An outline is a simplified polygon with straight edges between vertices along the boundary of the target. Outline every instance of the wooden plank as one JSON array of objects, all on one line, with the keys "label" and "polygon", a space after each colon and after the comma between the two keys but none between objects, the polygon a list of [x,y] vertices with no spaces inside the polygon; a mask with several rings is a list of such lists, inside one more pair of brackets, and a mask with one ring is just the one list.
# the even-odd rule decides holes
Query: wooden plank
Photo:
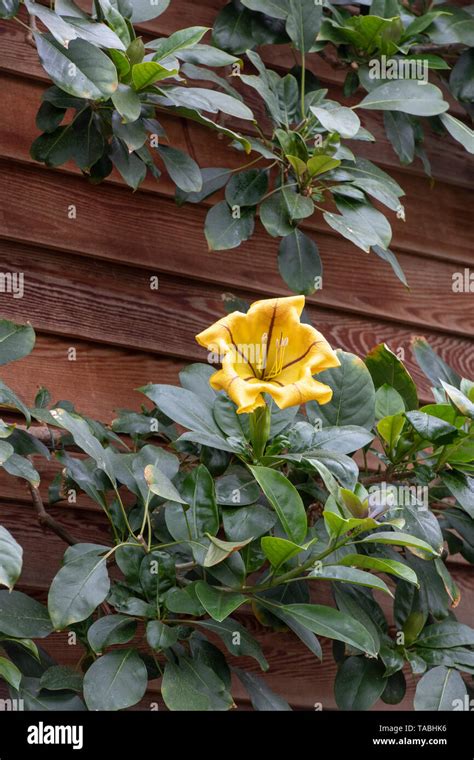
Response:
[{"label": "wooden plank", "polygon": [[[472,162],[466,159],[466,153],[460,145],[451,139],[447,142],[444,136],[437,136],[427,130],[425,143],[432,165],[434,178],[471,188],[474,172]],[[0,22],[0,31],[4,45],[0,70],[43,82],[40,90],[44,90],[44,82],[47,78],[39,63],[34,48],[24,42],[24,34],[21,28],[9,22]],[[376,136],[376,144],[365,143],[356,145],[358,153],[376,159],[378,164],[401,171],[405,175],[416,175],[427,180],[421,163],[417,161],[407,167],[402,167],[387,138],[382,123],[382,116],[376,112],[364,111],[361,116],[363,123]],[[254,92],[246,88],[246,98],[260,120],[265,117],[262,102]],[[228,125],[250,133],[253,129],[252,125],[248,122],[237,121],[231,117],[223,117]],[[330,86],[329,98],[341,100],[342,94],[339,86]],[[349,103],[356,102],[357,98],[343,99]],[[320,64],[318,59],[316,74],[320,72]],[[461,117],[464,112],[458,113],[455,107],[456,114]],[[279,57],[282,53],[278,51],[274,54]]]},{"label": "wooden plank", "polygon": [[[132,390],[149,382],[176,382],[178,368],[183,364],[163,360],[135,350],[121,350],[64,337],[60,340],[40,336],[34,352],[20,362],[4,367],[2,378],[13,387],[20,388],[31,404],[40,383],[51,388],[56,399],[65,398],[77,403],[78,410],[107,421],[111,419],[112,410],[121,407],[138,408],[144,397]],[[395,327],[390,323],[377,322],[349,315],[335,314],[329,310],[319,309],[315,312],[311,309],[317,326],[334,346],[363,356],[378,343],[386,342],[397,352],[404,352],[406,363],[418,386],[421,399],[431,399],[429,383],[418,368],[411,355],[410,343],[414,333],[409,328]],[[160,343],[151,348],[182,359],[207,361],[206,352],[194,342],[194,334],[224,314],[218,311],[219,302],[208,295],[196,307],[197,321],[185,320],[181,313],[179,321],[170,311],[168,330],[173,330],[172,338],[164,331]],[[451,336],[424,331],[434,349],[466,377],[474,377],[474,354],[469,341]],[[69,361],[69,348],[76,348],[76,361]],[[109,342],[115,337],[109,332],[106,337]],[[14,316],[8,310],[4,310],[3,315]],[[51,330],[58,330],[54,322]],[[48,364],[52,358],[55,366]]]},{"label": "wooden plank", "polygon": [[[116,415],[114,410],[126,408],[138,411],[146,397],[134,390],[150,382],[177,384],[179,370],[184,366],[184,362],[149,354],[135,350],[127,350],[76,340],[47,336],[39,334],[33,353],[24,360],[2,367],[2,380],[16,390],[28,405],[32,405],[38,388],[43,385],[49,388],[55,401],[66,399],[74,403],[79,412],[109,423]],[[76,361],[68,361],[68,350],[71,346],[76,349]]]},{"label": "wooden plank", "polygon": [[[159,275],[158,290],[150,289],[156,272],[69,255],[67,267],[61,266],[62,257],[58,253],[0,240],[0,271],[24,273],[24,291],[22,299],[11,293],[2,294],[3,315],[18,321],[30,320],[37,329],[61,335],[109,343],[172,355],[204,357],[202,351],[195,346],[194,335],[222,315],[222,286],[192,281],[184,283],[182,279],[168,274]],[[460,294],[455,299],[451,290],[451,266],[436,261],[426,277],[413,257],[403,256],[402,261],[413,287],[410,292],[387,285],[385,297],[395,300],[390,319],[411,324],[417,329],[441,330],[470,339],[472,334],[470,293]],[[354,266],[351,273],[352,285],[344,303],[337,287],[351,263],[343,257],[328,257],[328,265],[325,269],[325,286],[317,298],[308,299],[310,311],[315,321],[320,322],[327,306],[384,319],[384,309],[378,297],[377,282],[384,272],[383,263],[366,273],[363,257],[358,258],[359,267]],[[254,300],[254,294],[243,292],[248,301]],[[330,322],[335,316],[330,312],[327,316]]]},{"label": "wooden plank", "polygon": [[[398,170],[391,172],[395,180],[399,181],[405,190],[406,223],[396,220],[395,215],[389,212],[394,232],[393,247],[398,250],[413,251],[430,257],[451,259],[468,264],[473,260],[471,247],[463,231],[469,210],[474,204],[474,191],[461,192],[450,184],[436,184],[431,190],[428,178],[405,174]],[[37,132],[34,121],[41,88],[26,81],[0,75],[0,85],[2,89],[5,107],[0,114],[0,155],[32,164],[37,168],[44,167],[33,162],[29,155],[30,145]],[[224,142],[200,126],[167,117],[161,120],[173,144],[182,149],[189,148],[201,166],[217,165],[234,167],[246,162],[242,155],[226,148]],[[324,233],[339,241],[354,255],[356,249],[349,241],[344,241],[326,225],[319,213],[304,222],[304,227],[311,231]],[[158,183],[151,178],[145,183],[144,188],[160,195],[172,196],[175,190],[165,174]],[[79,170],[71,163],[60,170],[56,169],[53,173],[55,184],[62,183],[65,170],[72,170],[76,175],[80,175]],[[133,196],[127,188],[127,204],[135,207],[143,196],[143,191]],[[189,206],[182,211],[174,209],[174,217],[190,212]],[[200,227],[197,239],[205,247],[204,235]],[[9,117],[12,112],[19,113],[14,124]],[[102,196],[107,184],[95,189]],[[470,166],[464,155],[462,159],[463,166]],[[124,185],[116,174],[111,179]],[[277,242],[273,240],[272,251],[276,250]],[[81,177],[89,195],[91,190]],[[446,155],[446,151],[439,150],[439,155]],[[211,205],[208,200],[203,206]],[[267,246],[272,244],[269,238]]]}]

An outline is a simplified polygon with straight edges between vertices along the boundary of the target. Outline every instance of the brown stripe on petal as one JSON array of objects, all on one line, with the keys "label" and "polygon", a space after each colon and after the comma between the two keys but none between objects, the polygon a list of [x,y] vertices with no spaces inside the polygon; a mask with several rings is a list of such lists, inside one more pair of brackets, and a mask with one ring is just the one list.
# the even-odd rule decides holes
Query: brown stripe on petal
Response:
[{"label": "brown stripe on petal", "polygon": [[296,359],[293,360],[282,366],[281,372],[283,372],[286,368],[303,360],[315,345],[322,342],[323,341],[314,341],[303,354]]},{"label": "brown stripe on petal", "polygon": [[254,377],[257,378],[257,375],[253,366],[251,362],[242,353],[235,342],[233,337],[232,332],[228,326],[227,325],[223,325],[224,327],[227,331],[230,337],[233,346],[241,357],[249,366],[252,372]]}]

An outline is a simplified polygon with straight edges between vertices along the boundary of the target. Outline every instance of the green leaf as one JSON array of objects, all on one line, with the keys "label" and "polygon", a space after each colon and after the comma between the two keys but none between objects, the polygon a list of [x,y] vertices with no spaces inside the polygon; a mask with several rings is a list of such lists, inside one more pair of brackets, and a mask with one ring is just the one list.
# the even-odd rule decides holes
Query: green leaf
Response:
[{"label": "green leaf", "polygon": [[147,671],[144,663],[136,651],[126,649],[107,653],[96,660],[89,668],[84,677],[84,696],[88,709],[92,711],[99,710],[113,711],[125,709],[134,705],[141,700],[145,693],[148,680]]},{"label": "green leaf", "polygon": [[153,61],[148,61],[135,64],[132,67],[132,79],[135,90],[142,90],[161,80],[171,77],[177,74],[177,69],[170,70]]},{"label": "green leaf", "polygon": [[195,44],[192,48],[178,51],[176,55],[181,60],[188,63],[207,66],[218,67],[230,66],[235,63],[242,63],[238,58],[216,47],[205,44]]},{"label": "green leaf", "polygon": [[420,116],[432,116],[441,114],[449,108],[449,104],[443,100],[442,91],[433,84],[421,84],[417,81],[407,79],[390,81],[380,85],[366,95],[357,107],[368,109],[397,111]]},{"label": "green leaf", "polygon": [[365,361],[367,367],[372,377],[375,387],[378,388],[385,384],[388,384],[397,390],[403,399],[407,410],[418,409],[418,396],[415,383],[401,361],[389,348],[385,343],[379,344],[367,354]]},{"label": "green leaf", "polygon": [[[261,205],[259,209],[260,219],[266,230],[272,237],[276,237],[280,236],[285,237],[291,234],[293,230],[289,210],[283,192],[279,191],[270,195]],[[297,196],[298,199],[303,196]]]},{"label": "green leaf", "polygon": [[249,169],[249,170],[233,174],[226,187],[225,196],[227,202],[231,207],[238,206],[256,206],[268,190],[268,171],[257,169]]},{"label": "green leaf", "polygon": [[0,585],[4,585],[11,590],[20,576],[22,568],[23,556],[23,549],[17,542],[10,532],[0,525]]},{"label": "green leaf", "polygon": [[81,39],[72,40],[67,49],[63,47],[58,43],[39,34],[34,34],[41,64],[52,80],[58,87],[73,96],[95,100],[109,99],[118,87],[117,70],[108,56],[93,45]]},{"label": "green leaf", "polygon": [[[125,45],[113,29],[103,23],[99,23],[86,18],[72,17],[68,14],[62,14],[67,16],[67,23],[74,31],[78,37],[96,46],[107,49],[110,55],[110,49],[114,53],[122,54],[125,49]],[[115,57],[111,56],[115,63]]]},{"label": "green leaf", "polygon": [[131,14],[131,20],[133,24],[139,24],[143,22],[149,21],[159,16],[167,9],[170,4],[170,0],[153,0],[153,3],[148,0],[133,0],[130,2]]},{"label": "green leaf", "polygon": [[53,579],[48,596],[48,610],[55,629],[61,630],[76,622],[84,621],[105,599],[110,589],[110,582],[107,570],[105,557],[94,553],[86,553],[77,557],[63,566]]},{"label": "green leaf", "polygon": [[221,622],[217,622],[212,620],[196,621],[197,625],[211,631],[221,638],[229,653],[235,656],[246,656],[251,657],[257,661],[262,670],[268,670],[269,666],[264,656],[259,644],[255,640],[242,625],[233,619],[229,619]]},{"label": "green leaf", "polygon": [[340,611],[327,606],[308,604],[290,604],[282,606],[285,613],[293,617],[311,631],[319,635],[344,642],[365,652],[370,655],[374,656],[378,653],[374,650],[374,642],[366,629],[354,618]]},{"label": "green leaf", "polygon": [[308,170],[311,177],[317,176],[333,169],[340,165],[341,161],[328,156],[320,155],[316,155],[308,160],[307,165]]},{"label": "green leaf", "polygon": [[291,711],[292,709],[284,699],[270,690],[262,678],[258,677],[251,673],[245,672],[235,667],[234,670],[247,692],[254,710],[261,711]]},{"label": "green leaf", "polygon": [[441,445],[452,442],[458,435],[458,431],[456,427],[437,417],[420,411],[412,411],[405,414],[410,423],[419,435],[425,440]]},{"label": "green leaf", "polygon": [[51,414],[55,421],[55,424],[67,430],[72,436],[76,445],[92,458],[96,463],[98,468],[104,471],[109,478],[112,484],[116,484],[115,474],[109,463],[106,452],[104,448],[93,434],[87,422],[78,415],[69,413],[64,409],[59,407],[51,410]]},{"label": "green leaf", "polygon": [[311,571],[308,577],[314,579],[336,581],[358,585],[379,590],[393,596],[393,594],[387,586],[384,581],[368,572],[351,567],[340,566],[336,565],[325,565],[319,569],[315,569]]},{"label": "green leaf", "polygon": [[415,358],[421,369],[431,382],[433,386],[441,387],[441,381],[445,381],[454,386],[459,387],[461,378],[431,347],[425,338],[421,337],[416,337],[412,343],[412,347]]},{"label": "green leaf", "polygon": [[186,513],[187,523],[193,540],[207,533],[215,536],[219,527],[219,517],[215,494],[214,482],[211,475],[206,467],[201,464],[189,473],[183,482],[181,493],[190,507]]},{"label": "green leaf", "polygon": [[394,531],[386,532],[382,531],[380,532],[376,532],[371,535],[359,540],[360,543],[377,543],[401,546],[405,546],[409,548],[421,549],[425,552],[432,556],[438,556],[438,553],[426,542],[408,534]]},{"label": "green leaf", "polygon": [[117,3],[113,3],[108,0],[98,0],[103,15],[105,20],[109,26],[118,36],[121,41],[124,48],[129,48],[131,41],[131,36],[129,27],[126,20],[122,14],[120,6],[117,8]]},{"label": "green leaf", "polygon": [[403,415],[391,415],[380,420],[377,424],[377,430],[388,446],[389,453],[393,453],[401,434],[405,424],[405,420]]},{"label": "green leaf", "polygon": [[203,567],[212,567],[220,563],[237,551],[238,551],[252,541],[254,537],[252,536],[242,541],[225,541],[206,534],[210,541],[210,544],[204,560]]},{"label": "green leaf", "polygon": [[338,707],[342,710],[369,710],[380,698],[387,684],[387,680],[383,675],[384,669],[380,662],[372,660],[359,656],[353,656],[348,658],[339,666],[334,685],[335,696]]},{"label": "green leaf", "polygon": [[178,52],[194,46],[199,42],[209,29],[208,27],[198,26],[194,26],[172,33],[169,37],[165,37],[154,40],[147,43],[147,48],[151,49],[155,51],[154,60],[159,61],[177,54]]},{"label": "green leaf", "polygon": [[417,711],[443,711],[456,709],[456,703],[464,704],[464,700],[468,693],[466,686],[460,674],[455,670],[442,666],[438,666],[428,671],[420,680],[417,685],[414,701],[414,709]]},{"label": "green leaf", "polygon": [[44,672],[40,680],[40,687],[49,691],[63,691],[61,690],[82,692],[82,686],[83,678],[81,674],[68,667],[60,666],[52,666]]},{"label": "green leaf", "polygon": [[313,106],[309,109],[327,131],[339,133],[342,138],[351,138],[355,136],[359,130],[360,126],[360,121],[356,113],[351,109],[332,102],[328,102],[321,106]]},{"label": "green leaf", "polygon": [[147,168],[145,164],[135,153],[131,153],[121,140],[113,136],[111,143],[110,157],[114,165],[127,184],[135,190],[139,187],[146,177]]},{"label": "green leaf", "polygon": [[245,207],[238,212],[233,213],[226,201],[221,201],[210,209],[206,217],[205,226],[205,233],[208,245],[210,250],[225,250],[237,247],[243,242],[249,239],[252,235],[254,231],[254,209],[250,207]]},{"label": "green leaf", "polygon": [[164,499],[180,503],[181,504],[186,504],[186,502],[181,496],[171,481],[159,468],[152,465],[148,465],[145,467],[144,474],[145,480],[151,492],[152,493],[159,496]]},{"label": "green leaf", "polygon": [[123,84],[119,84],[117,89],[112,96],[112,101],[116,109],[120,114],[125,122],[134,122],[139,118],[141,109],[141,103],[137,93],[132,90],[130,86]]},{"label": "green leaf", "polygon": [[393,575],[414,585],[419,586],[416,574],[411,568],[399,561],[369,555],[355,554],[350,554],[344,556],[338,560],[338,565],[363,568],[364,569],[371,569],[377,572],[381,572]]},{"label": "green leaf", "polygon": [[316,38],[320,28],[322,16],[322,5],[314,3],[314,0],[288,0],[288,14],[286,20],[286,30],[296,49],[304,53],[310,52],[316,42]]},{"label": "green leaf", "polygon": [[16,324],[8,320],[0,320],[0,365],[4,365],[8,363],[22,358],[30,354],[33,349],[35,342],[35,333],[30,324],[22,325]]},{"label": "green leaf", "polygon": [[235,610],[248,600],[246,597],[240,593],[228,592],[211,586],[204,581],[198,581],[196,585],[196,593],[201,603],[210,616],[218,622],[222,622]]},{"label": "green leaf", "polygon": [[177,643],[179,636],[179,631],[177,627],[173,627],[166,625],[160,621],[156,620],[147,622],[146,633],[147,642],[153,650],[157,651],[171,647]]},{"label": "green leaf", "polygon": [[399,159],[402,164],[409,164],[414,160],[415,154],[415,129],[409,115],[399,111],[384,111],[384,124],[386,133]]},{"label": "green leaf", "polygon": [[448,397],[460,414],[467,417],[474,419],[474,404],[462,391],[446,382],[441,381],[442,386]]},{"label": "green leaf", "polygon": [[13,18],[18,12],[20,7],[20,0],[0,0],[0,18],[7,19]]},{"label": "green leaf", "polygon": [[416,642],[417,646],[432,648],[446,648],[462,646],[474,646],[474,630],[468,626],[451,619],[447,619],[425,627],[421,633],[417,638]]},{"label": "green leaf", "polygon": [[301,546],[293,542],[283,538],[270,536],[266,536],[261,539],[261,547],[265,555],[275,570],[279,568],[283,564],[309,547],[307,546]]},{"label": "green leaf", "polygon": [[202,187],[200,191],[196,192],[187,193],[179,188],[176,189],[176,202],[180,205],[186,202],[195,203],[200,203],[226,185],[231,175],[230,170],[223,168],[205,168],[201,169],[202,183]]},{"label": "green leaf", "polygon": [[199,192],[202,187],[202,178],[200,170],[196,162],[188,155],[180,150],[166,146],[158,146],[156,149],[161,157],[170,176],[174,183],[181,189],[186,192]]},{"label": "green leaf", "polygon": [[368,432],[366,428],[356,425],[343,425],[339,426],[328,426],[315,432],[311,444],[311,449],[318,448],[341,454],[350,454],[365,446],[373,440],[373,434]]},{"label": "green leaf", "polygon": [[203,662],[186,656],[181,656],[175,661],[168,661],[165,666],[161,689],[163,700],[170,711],[225,711],[233,707],[233,700],[225,685],[215,672]]},{"label": "green leaf", "polygon": [[7,386],[0,379],[0,407],[12,408],[21,412],[29,424],[31,421],[31,415],[29,410],[17,395]]},{"label": "green leaf", "polygon": [[136,621],[125,615],[114,614],[104,616],[95,621],[88,630],[87,634],[88,642],[95,653],[100,654],[108,647],[117,644],[121,644],[129,642],[135,635],[137,625]]},{"label": "green leaf", "polygon": [[248,48],[252,48],[255,44],[252,34],[251,26],[252,14],[244,7],[237,8],[234,4],[229,3],[220,11],[214,21],[212,37],[212,41],[215,46],[236,55],[246,52]]},{"label": "green leaf", "polygon": [[322,264],[317,247],[313,240],[296,228],[292,233],[281,240],[278,252],[278,263],[280,274],[290,289],[297,293],[307,295],[314,293],[318,286],[318,282],[322,275]]},{"label": "green leaf", "polygon": [[308,402],[306,406],[310,420],[313,424],[317,418],[321,419],[324,425],[338,426],[355,425],[366,428],[370,430],[374,425],[375,402],[375,392],[374,385],[369,372],[363,361],[355,355],[338,349],[336,355],[340,362],[340,367],[329,369],[318,374],[318,381],[328,384],[333,389],[333,395],[331,401],[321,406],[314,402]]},{"label": "green leaf", "polygon": [[228,539],[235,542],[240,542],[252,537],[255,539],[272,529],[277,521],[277,515],[265,506],[261,504],[253,504],[250,506],[245,506],[237,508],[222,509],[224,531]]},{"label": "green leaf", "polygon": [[195,430],[219,437],[220,431],[214,419],[212,411],[212,404],[189,389],[157,384],[145,386],[139,389],[167,416],[187,429]]},{"label": "green leaf", "polygon": [[47,610],[45,606],[21,592],[0,591],[0,631],[6,635],[24,639],[35,638],[45,638],[54,630]]},{"label": "green leaf", "polygon": [[463,510],[474,520],[474,478],[459,472],[449,471],[441,474],[441,478],[444,484],[455,498]]},{"label": "green leaf", "polygon": [[284,530],[289,539],[295,543],[300,544],[305,540],[307,529],[307,520],[303,502],[295,486],[281,473],[268,467],[257,466],[253,467],[248,466],[277,515]]},{"label": "green leaf", "polygon": [[390,416],[403,414],[405,411],[405,404],[402,397],[397,390],[387,383],[385,383],[377,389],[375,397],[375,412],[377,420]]},{"label": "green leaf", "polygon": [[[15,689],[19,689],[22,676],[21,671],[9,660],[4,657],[0,656],[0,678],[6,681],[11,687]],[[0,11],[0,17],[2,17],[1,14],[1,8]]]}]

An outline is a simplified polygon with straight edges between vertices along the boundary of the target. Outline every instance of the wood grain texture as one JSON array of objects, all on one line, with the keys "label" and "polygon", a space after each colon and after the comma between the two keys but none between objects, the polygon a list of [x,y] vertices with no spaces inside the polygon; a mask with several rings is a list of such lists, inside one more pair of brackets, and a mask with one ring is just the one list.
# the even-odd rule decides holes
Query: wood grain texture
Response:
[{"label": "wood grain texture", "polygon": [[[139,411],[141,403],[146,402],[144,395],[133,390],[150,382],[177,384],[178,372],[187,363],[131,349],[124,349],[92,343],[84,340],[69,339],[39,334],[33,353],[22,361],[2,367],[1,378],[17,391],[27,404],[32,405],[37,391],[42,384],[50,389],[54,401],[66,399],[74,403],[78,412],[109,423],[116,415],[115,410],[128,409]],[[69,348],[76,348],[76,361],[68,360]]]},{"label": "wood grain texture", "polygon": [[[438,136],[427,127],[425,144],[432,164],[433,175],[436,179],[472,188],[474,173],[472,161],[466,160],[465,150],[447,135]],[[17,25],[5,21],[0,23],[0,36],[2,40],[2,61],[0,61],[0,70],[40,82],[42,91],[48,78],[40,65],[34,48],[26,43],[23,30]],[[360,111],[359,114],[364,125],[373,133],[376,140],[375,146],[369,143],[356,145],[359,154],[375,157],[380,165],[390,168],[400,169],[399,161],[386,136],[382,123],[382,114],[371,111]],[[325,78],[331,69],[316,55],[313,66],[311,58],[309,67],[329,89],[328,97],[344,101],[351,106],[361,99],[362,94],[349,98],[343,98],[340,82],[333,77]],[[247,87],[245,93],[246,99],[261,123],[265,123],[266,119],[261,99]],[[292,57],[285,46],[273,53],[268,61],[273,67],[281,57],[283,65],[291,63]],[[403,175],[416,175],[427,179],[420,161],[416,160],[413,164],[403,167]],[[225,123],[249,133],[253,131],[251,123],[236,120],[226,116]],[[450,111],[461,118],[466,118],[463,110],[454,100]],[[175,29],[183,24],[183,17],[176,24]]]},{"label": "wood grain texture", "polygon": [[[415,252],[431,257],[452,259],[460,263],[472,263],[473,255],[462,234],[462,230],[474,202],[474,191],[465,190],[461,195],[455,186],[448,184],[436,184],[431,188],[429,178],[403,173],[399,168],[390,172],[405,190],[406,223],[399,221],[392,212],[387,212],[393,227],[394,237],[393,246],[396,251]],[[39,86],[26,81],[0,75],[5,108],[0,113],[0,155],[31,164],[37,168],[43,168],[31,160],[29,153],[31,143],[37,133],[34,121],[41,90]],[[197,124],[185,124],[180,120],[168,117],[161,119],[171,141],[178,148],[189,149],[201,166],[237,166],[245,161],[241,154],[237,154],[227,148],[224,141]],[[353,256],[363,254],[350,243],[342,239],[327,226],[319,213],[315,213],[302,227],[312,232],[323,233],[339,243]],[[174,191],[165,173],[158,183],[151,179],[144,184],[143,189],[169,197]],[[144,192],[133,195],[127,187],[127,200],[135,207],[141,204]],[[53,172],[55,178],[66,170],[80,174],[71,163]],[[196,242],[204,249],[206,245],[201,226]],[[185,215],[190,206],[184,210],[174,209],[174,218]],[[463,154],[462,167],[469,167],[474,163]],[[208,201],[199,207],[201,218],[212,201]],[[105,198],[107,193],[103,185],[95,190]],[[277,241],[270,241],[265,234],[268,244],[276,251]],[[18,113],[18,118],[13,122],[8,115],[13,112]],[[123,185],[116,175],[112,175],[112,181]],[[446,151],[439,146],[438,153],[446,156]],[[457,168],[457,176],[460,184],[461,171]],[[173,225],[173,217],[169,221]]]}]

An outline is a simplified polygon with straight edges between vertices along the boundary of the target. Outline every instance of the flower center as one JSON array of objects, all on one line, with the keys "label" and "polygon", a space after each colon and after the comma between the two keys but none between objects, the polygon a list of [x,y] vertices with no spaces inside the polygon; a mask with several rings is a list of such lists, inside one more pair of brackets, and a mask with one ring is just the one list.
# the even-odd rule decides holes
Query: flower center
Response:
[{"label": "flower center", "polygon": [[282,332],[279,339],[278,337],[275,341],[275,355],[273,363],[270,369],[265,366],[262,379],[267,380],[274,378],[280,374],[283,368],[286,349],[288,345],[288,337],[284,337]]}]

